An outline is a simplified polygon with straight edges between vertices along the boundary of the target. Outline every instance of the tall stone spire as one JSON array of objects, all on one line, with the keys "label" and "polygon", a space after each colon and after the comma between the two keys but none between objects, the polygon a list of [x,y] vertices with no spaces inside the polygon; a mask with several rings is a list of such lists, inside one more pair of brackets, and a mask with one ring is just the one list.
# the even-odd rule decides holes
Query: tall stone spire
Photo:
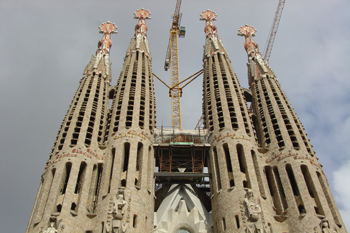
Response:
[{"label": "tall stone spire", "polygon": [[[266,195],[266,199],[261,203],[274,206],[274,211],[269,210],[269,216],[273,216],[277,223],[272,225],[279,232],[288,228],[290,232],[333,232],[333,228],[340,232],[346,232],[328,185],[323,170],[316,157],[308,138],[300,121],[290,104],[268,62],[262,59],[258,46],[252,39],[256,31],[254,27],[247,25],[240,27],[238,35],[245,37],[244,47],[248,55],[248,79],[253,98],[252,107],[257,121],[259,136],[259,142],[262,148],[261,165],[263,165],[270,195]],[[266,217],[266,221],[274,221]]]},{"label": "tall stone spire", "polygon": [[[155,102],[153,81],[150,52],[146,35],[147,29],[145,20],[150,18],[150,11],[141,8],[134,13],[135,17],[139,21],[135,27],[135,34],[131,41],[124,60],[123,68],[120,74],[117,85],[111,88],[110,91],[113,101],[109,116],[108,131],[106,135],[108,139],[108,146],[106,150],[106,161],[103,175],[100,195],[102,203],[100,207],[100,211],[104,211],[105,217],[106,228],[106,232],[124,232],[125,228],[129,232],[152,232],[153,222],[154,188],[153,171],[154,173],[153,139],[153,129],[155,125]],[[118,202],[125,202],[127,207],[121,215],[118,209],[112,211],[113,203],[117,206]]]},{"label": "tall stone spire", "polygon": [[212,208],[214,227],[214,232],[234,232],[244,228],[248,229],[258,227],[261,231],[265,227],[270,228],[264,225],[262,216],[263,210],[259,203],[261,177],[257,178],[254,167],[258,167],[257,145],[254,133],[254,129],[250,119],[248,109],[242,89],[230,63],[227,52],[217,34],[217,30],[212,21],[216,19],[216,14],[212,11],[208,10],[201,13],[201,19],[206,21],[205,31],[206,35],[206,40],[203,59],[204,65],[203,96],[203,113],[205,125],[210,131],[211,144],[210,159],[210,171],[212,175],[211,186]]},{"label": "tall stone spire", "polygon": [[96,56],[93,55],[89,63],[85,69],[78,88],[66,115],[63,120],[44,172],[42,176],[42,180],[29,224],[26,232],[38,232],[49,227],[58,229],[61,231],[64,227],[67,232],[82,232],[85,228],[87,215],[94,214],[97,206],[97,200],[99,189],[99,178],[102,174],[104,155],[104,137],[108,112],[108,99],[110,79],[110,73],[109,50],[111,46],[110,34],[115,33],[116,26],[110,22],[106,22],[100,26],[100,31],[104,34],[102,40],[99,42]]},{"label": "tall stone spire", "polygon": [[147,27],[145,23],[145,19],[150,19],[150,12],[142,8],[134,12],[135,18],[139,20],[137,25],[135,27],[135,36],[132,38],[125,57],[122,71],[121,71],[118,83],[112,90],[113,95],[112,116],[110,120],[110,133],[123,132],[132,129],[132,130],[139,129],[151,133],[155,124],[155,103],[153,81],[151,66],[151,59],[148,40],[146,35]]},{"label": "tall stone spire", "polygon": [[263,60],[257,45],[252,38],[255,34],[256,31],[254,27],[247,25],[240,27],[238,35],[246,37],[244,45],[248,55],[248,68],[249,84],[252,91],[255,102],[253,104],[254,109],[259,117],[261,132],[265,132],[260,135],[262,147],[267,148],[281,150],[286,149],[284,148],[298,150],[302,148],[306,149],[309,155],[313,157],[314,153],[302,125],[282,90],[273,71],[270,67],[267,61]]}]

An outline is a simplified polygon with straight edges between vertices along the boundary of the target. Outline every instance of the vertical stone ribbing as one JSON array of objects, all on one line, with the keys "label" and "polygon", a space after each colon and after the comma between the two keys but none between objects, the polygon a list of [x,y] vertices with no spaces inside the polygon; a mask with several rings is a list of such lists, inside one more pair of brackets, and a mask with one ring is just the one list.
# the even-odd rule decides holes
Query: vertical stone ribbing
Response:
[{"label": "vertical stone ribbing", "polygon": [[[230,63],[227,51],[225,49],[222,42],[218,37],[216,28],[211,21],[217,17],[214,12],[208,10],[201,13],[201,19],[206,21],[206,40],[204,48],[203,65],[204,70],[203,75],[203,114],[204,124],[209,130],[211,137],[210,170],[212,174],[212,179],[211,186],[214,228],[214,232],[235,232],[238,227],[242,229],[250,225],[246,220],[245,208],[247,208],[244,203],[245,197],[253,195],[254,206],[258,200],[254,197],[261,197],[258,182],[258,177],[254,172],[254,162],[251,154],[251,150],[257,153],[256,148],[256,142],[252,122],[250,118],[248,109],[242,89]],[[255,221],[258,221],[261,225],[260,209]]]},{"label": "vertical stone ribbing", "polygon": [[[246,24],[239,29],[239,35],[244,36],[246,39],[244,46],[248,54],[248,79],[253,98],[252,104],[254,111],[258,119],[258,129],[261,138],[260,141],[264,155],[262,163],[265,163],[265,179],[263,181],[270,191],[270,195],[267,195],[267,199],[262,204],[274,205],[274,211],[269,210],[270,216],[274,215],[274,219],[281,223],[288,225],[288,229],[292,232],[315,232],[324,230],[325,222],[333,229],[335,229],[339,232],[346,232],[340,219],[336,207],[332,202],[331,195],[327,186],[323,181],[319,171],[322,171],[321,167],[309,141],[302,125],[295,112],[281,88],[275,74],[269,65],[267,61],[263,60],[260,53],[257,45],[252,38],[255,34],[256,29]],[[277,229],[282,226],[279,223],[272,226]],[[319,182],[322,188],[316,188]],[[328,210],[326,202],[330,208]]]},{"label": "vertical stone ribbing", "polygon": [[[96,196],[99,191],[95,188],[95,195],[90,196],[86,194],[90,188],[90,181],[93,174],[93,167],[98,167],[101,172],[103,168],[104,150],[103,140],[108,110],[108,105],[107,101],[109,92],[110,73],[109,50],[112,44],[110,37],[110,33],[115,33],[116,26],[108,22],[100,25],[100,30],[104,35],[98,45],[98,49],[95,56],[93,56],[84,71],[82,79],[66,115],[63,120],[44,172],[42,176],[42,183],[38,194],[38,198],[33,209],[33,215],[28,225],[27,232],[36,232],[47,229],[51,224],[60,231],[64,228],[68,232],[86,232],[86,222],[90,222],[88,215],[94,213],[94,208],[98,204]],[[98,178],[95,186],[99,187]]]},{"label": "vertical stone ribbing", "polygon": [[[145,22],[150,13],[146,10],[142,9],[135,12],[136,17],[139,21],[135,28],[135,35],[132,39],[126,53],[123,66],[117,85],[111,88],[114,90],[112,107],[110,113],[108,144],[106,151],[106,159],[105,168],[102,175],[101,190],[101,194],[98,198],[101,203],[97,208],[97,211],[105,213],[98,220],[106,223],[106,232],[111,232],[119,227],[124,226],[133,232],[146,232],[146,227],[148,227],[147,233],[153,224],[153,215],[154,191],[151,184],[148,180],[153,178],[148,171],[154,171],[154,163],[150,157],[149,150],[153,143],[153,130],[155,123],[155,102],[153,84],[153,79],[151,65],[151,56],[146,35],[147,29]],[[116,202],[121,202],[125,203],[125,211],[120,217],[116,218],[111,209]],[[147,222],[143,221],[147,218]]]}]

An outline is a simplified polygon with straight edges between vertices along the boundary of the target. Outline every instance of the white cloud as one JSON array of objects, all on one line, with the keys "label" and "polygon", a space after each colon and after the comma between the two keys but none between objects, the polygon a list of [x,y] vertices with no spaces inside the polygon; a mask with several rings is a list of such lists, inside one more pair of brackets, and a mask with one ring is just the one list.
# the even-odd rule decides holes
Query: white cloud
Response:
[{"label": "white cloud", "polygon": [[342,217],[347,229],[350,229],[350,187],[349,183],[350,171],[350,160],[349,160],[341,166],[338,170],[334,171],[333,176],[333,183],[334,189],[335,191],[334,196],[338,203],[338,206],[340,210]]}]

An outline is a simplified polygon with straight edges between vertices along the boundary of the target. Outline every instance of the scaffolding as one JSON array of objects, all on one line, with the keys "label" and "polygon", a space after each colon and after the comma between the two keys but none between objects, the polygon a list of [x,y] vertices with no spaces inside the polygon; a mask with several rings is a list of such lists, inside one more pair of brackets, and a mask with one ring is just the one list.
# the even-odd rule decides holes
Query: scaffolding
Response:
[{"label": "scaffolding", "polygon": [[156,182],[159,183],[177,183],[179,182],[184,183],[200,183],[205,180],[204,177],[208,177],[211,175],[206,170],[210,146],[208,139],[209,139],[207,130],[188,130],[166,129],[161,128],[154,131],[155,141],[154,145],[157,171],[155,172]]}]

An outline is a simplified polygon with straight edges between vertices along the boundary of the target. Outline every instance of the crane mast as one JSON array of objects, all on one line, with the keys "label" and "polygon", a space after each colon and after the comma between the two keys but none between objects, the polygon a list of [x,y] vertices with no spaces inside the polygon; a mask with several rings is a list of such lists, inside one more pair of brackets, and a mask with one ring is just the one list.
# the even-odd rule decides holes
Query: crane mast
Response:
[{"label": "crane mast", "polygon": [[172,88],[170,88],[169,93],[170,98],[171,96],[172,104],[172,127],[174,128],[181,129],[181,109],[180,98],[182,95],[182,90],[179,85],[180,80],[179,77],[179,69],[178,46],[178,37],[184,37],[185,33],[184,27],[179,26],[180,17],[181,17],[180,13],[180,9],[182,0],[177,0],[175,11],[173,17],[172,25],[170,29],[170,37],[166,56],[164,68],[167,71],[170,63],[171,69],[171,84]]},{"label": "crane mast", "polygon": [[264,60],[268,61],[270,57],[273,45],[278,28],[280,21],[281,17],[285,2],[285,0],[279,0],[278,6],[276,11],[272,26],[270,32],[270,34],[265,47],[266,49],[265,48]]}]

